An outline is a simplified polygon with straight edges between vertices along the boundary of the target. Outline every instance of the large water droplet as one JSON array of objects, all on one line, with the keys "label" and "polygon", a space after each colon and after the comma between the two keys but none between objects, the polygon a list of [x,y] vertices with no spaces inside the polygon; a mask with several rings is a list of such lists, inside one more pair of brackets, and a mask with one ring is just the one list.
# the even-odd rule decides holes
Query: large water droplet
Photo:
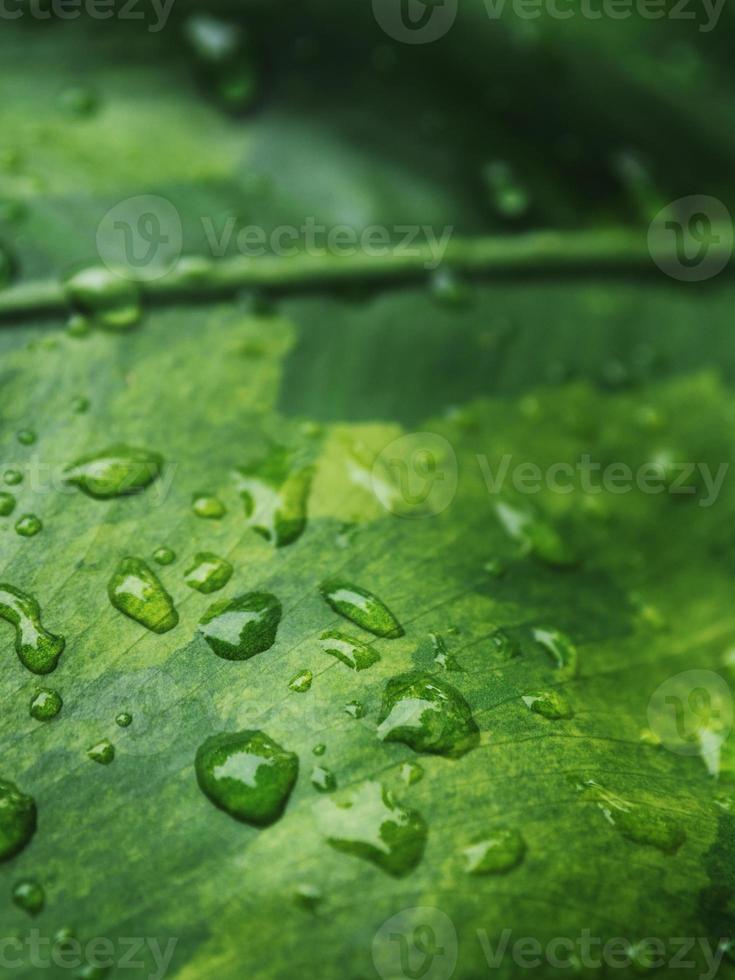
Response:
[{"label": "large water droplet", "polygon": [[463,852],[466,862],[467,872],[474,874],[501,874],[506,873],[516,867],[522,860],[526,850],[525,842],[519,831],[513,828],[501,827],[495,829],[489,836],[480,841],[465,848]]},{"label": "large water droplet", "polygon": [[38,915],[43,909],[45,902],[45,893],[43,887],[36,881],[32,879],[25,879],[18,882],[13,886],[12,893],[12,900],[14,904],[25,911],[32,916]]},{"label": "large water droplet", "polygon": [[60,694],[56,690],[43,688],[36,692],[31,700],[29,710],[31,717],[40,721],[47,721],[57,716],[63,706],[63,702]]},{"label": "large water droplet", "polygon": [[417,866],[423,855],[427,834],[427,826],[420,814],[400,804],[389,790],[377,782],[366,782],[340,800],[324,799],[317,804],[315,811],[319,828],[329,844],[336,850],[368,860],[393,876],[400,877],[407,875]]},{"label": "large water droplet", "polygon": [[115,746],[107,739],[103,739],[88,748],[87,755],[90,760],[102,765],[108,765],[115,759]]},{"label": "large water droplet", "polygon": [[360,640],[350,637],[336,630],[330,630],[321,634],[320,641],[323,651],[339,660],[354,670],[359,671],[369,668],[380,660],[379,654],[369,646]]},{"label": "large water droplet", "polygon": [[185,581],[192,588],[204,594],[210,594],[223,588],[229,581],[233,572],[232,564],[210,552],[201,552],[196,554],[191,565],[187,569],[185,575]]},{"label": "large water droplet", "polygon": [[545,627],[532,629],[533,639],[550,655],[563,678],[574,678],[578,670],[578,652],[575,645],[568,636],[558,629]]},{"label": "large water droplet", "polygon": [[40,533],[43,527],[42,521],[34,514],[23,514],[17,520],[15,526],[16,532],[19,536],[31,538]]},{"label": "large water droplet", "polygon": [[375,595],[363,588],[332,578],[322,583],[320,590],[323,597],[336,612],[362,628],[378,636],[390,638],[395,638],[404,635],[404,630],[387,606]]},{"label": "large water droplet", "polygon": [[147,450],[120,445],[116,445],[96,453],[81,458],[65,469],[65,481],[76,486],[89,496],[98,499],[107,499],[140,492],[151,484],[161,473],[164,459],[158,454]]},{"label": "large water droplet", "polygon": [[634,804],[607,789],[591,778],[576,782],[577,789],[581,791],[585,801],[594,802],[603,814],[606,820],[626,838],[638,844],[650,845],[667,854],[675,854],[686,838],[686,832],[661,810],[641,804]]},{"label": "large water droplet", "polygon": [[410,672],[391,679],[386,686],[379,718],[378,735],[382,740],[403,742],[418,752],[432,753],[457,758],[478,745],[480,736],[469,705],[459,691],[442,680],[424,672]]},{"label": "large water droplet", "polygon": [[229,600],[221,600],[209,608],[200,622],[199,630],[214,653],[226,660],[246,660],[257,654],[269,649],[274,644],[282,613],[281,603],[271,593],[249,593]]},{"label": "large water droplet", "polygon": [[12,493],[2,491],[4,492],[0,492],[0,516],[4,517],[10,515],[13,511],[16,505],[16,500]]},{"label": "large water droplet", "polygon": [[47,674],[54,670],[64,649],[65,643],[64,637],[55,635],[45,630],[41,621],[41,610],[35,598],[7,584],[0,584],[0,616],[16,628],[15,649],[22,663],[30,670],[38,674]]},{"label": "large water droplet", "polygon": [[120,561],[108,584],[108,595],[111,603],[117,610],[156,633],[165,633],[177,625],[179,618],[172,599],[155,574],[140,558],[128,557]]},{"label": "large water droplet", "polygon": [[35,802],[31,797],[23,793],[10,781],[0,779],[0,861],[7,860],[22,850],[29,842],[35,832],[37,814]]},{"label": "large water droplet", "polygon": [[139,322],[141,313],[139,288],[135,282],[114,273],[105,267],[91,267],[81,271],[66,281],[65,288],[69,301],[82,312],[92,315],[96,323],[105,328],[115,330],[125,330]]},{"label": "large water droplet", "polygon": [[306,527],[308,499],[313,475],[313,466],[293,467],[291,454],[281,447],[275,447],[266,458],[252,466],[238,470],[238,488],[244,501],[246,516],[251,527],[278,547],[290,544],[299,538]]},{"label": "large water droplet", "polygon": [[235,733],[222,733],[208,738],[197,751],[195,765],[197,780],[201,789],[213,804],[238,820],[260,827],[271,825],[283,812],[298,775],[299,762],[296,754],[284,749],[262,731],[243,731]]},{"label": "large water droplet", "polygon": [[534,712],[550,720],[568,719],[573,717],[574,712],[565,698],[558,692],[553,690],[538,692],[532,692],[522,697],[524,704]]}]

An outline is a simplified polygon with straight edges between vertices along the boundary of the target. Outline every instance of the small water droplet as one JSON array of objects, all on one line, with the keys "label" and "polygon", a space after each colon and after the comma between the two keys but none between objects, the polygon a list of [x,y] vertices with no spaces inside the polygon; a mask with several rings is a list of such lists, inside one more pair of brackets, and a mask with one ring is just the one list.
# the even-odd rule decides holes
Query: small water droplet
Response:
[{"label": "small water droplet", "polygon": [[120,561],[108,584],[108,596],[113,606],[120,612],[156,633],[165,633],[177,625],[179,618],[172,599],[155,574],[140,558],[128,557]]},{"label": "small water droplet", "polygon": [[332,792],[337,786],[337,781],[332,771],[325,767],[319,766],[314,766],[311,775],[311,782],[315,789],[321,792]]},{"label": "small water droplet", "polygon": [[15,497],[10,492],[0,492],[0,516],[9,516],[14,510],[16,503]]},{"label": "small water droplet", "polygon": [[87,336],[91,333],[92,325],[89,317],[79,313],[74,313],[68,318],[66,326],[66,331],[68,335],[74,338],[82,338]]},{"label": "small water droplet", "polygon": [[487,560],[483,566],[484,571],[496,578],[501,578],[507,573],[507,565],[498,558]]},{"label": "small water droplet", "polygon": [[21,792],[16,785],[7,780],[0,779],[0,861],[7,860],[21,851],[30,841],[36,829],[37,812],[35,802],[31,797]]},{"label": "small water droplet", "polygon": [[58,715],[63,705],[62,699],[60,695],[57,691],[52,689],[43,688],[36,691],[36,692],[31,700],[29,709],[31,717],[39,721],[46,721],[52,719]]},{"label": "small water droplet", "polygon": [[133,719],[132,715],[128,712],[121,712],[116,715],[115,721],[119,727],[126,728],[131,725]]},{"label": "small water droplet", "polygon": [[210,552],[201,552],[196,554],[190,567],[186,569],[185,578],[187,585],[203,594],[210,594],[223,588],[229,581],[233,573],[233,566],[225,560]]},{"label": "small water droplet", "polygon": [[250,593],[228,600],[221,600],[209,608],[200,622],[199,629],[207,643],[215,654],[227,660],[246,660],[259,653],[266,651],[274,644],[283,609],[277,598],[269,593]]},{"label": "small water droplet", "polygon": [[308,501],[313,475],[313,466],[293,466],[292,454],[282,447],[277,446],[272,448],[268,456],[253,465],[238,471],[238,488],[245,505],[245,514],[251,527],[277,547],[289,545],[301,536],[306,526]]},{"label": "small water droplet", "polygon": [[594,802],[601,811],[608,823],[620,832],[622,836],[638,844],[650,845],[667,854],[674,854],[687,838],[684,830],[662,811],[649,806],[634,804],[617,795],[592,779],[575,780],[576,787],[582,794],[585,801]]},{"label": "small water droplet", "polygon": [[67,296],[70,302],[82,312],[92,316],[95,324],[104,328],[114,330],[126,330],[139,322],[141,315],[139,286],[134,282],[101,266],[86,268],[70,278],[65,285]]},{"label": "small water droplet", "polygon": [[401,765],[400,775],[405,784],[409,786],[418,782],[424,777],[424,770],[417,762],[408,762]]},{"label": "small water droplet", "polygon": [[351,717],[354,719],[359,719],[365,716],[366,711],[364,705],[360,702],[356,700],[353,700],[346,703],[343,710]]},{"label": "small water droplet", "polygon": [[432,275],[430,284],[432,297],[440,305],[451,308],[460,308],[467,304],[469,297],[469,290],[466,284],[448,267],[442,266]]},{"label": "small water droplet", "polygon": [[316,805],[315,812],[320,831],[330,846],[339,851],[370,861],[386,872],[396,877],[402,877],[414,870],[422,858],[427,838],[427,825],[419,813],[402,805],[387,788],[376,782],[366,782],[340,800],[325,798]]},{"label": "small water droplet", "polygon": [[185,36],[197,56],[199,70],[207,87],[225,110],[233,112],[245,111],[254,103],[259,87],[257,65],[248,40],[238,25],[221,20],[206,14],[199,14],[188,17],[185,26]]},{"label": "small water droplet", "polygon": [[301,884],[296,887],[294,895],[294,899],[297,904],[310,911],[314,911],[323,900],[323,892],[319,887],[311,884]]},{"label": "small water droplet", "polygon": [[436,666],[446,671],[458,672],[462,670],[461,666],[453,655],[448,652],[444,639],[438,634],[429,633],[429,637],[434,653],[434,662]]},{"label": "small water droplet", "polygon": [[163,459],[159,454],[143,449],[120,445],[116,445],[109,448],[81,458],[66,468],[64,472],[65,481],[79,488],[90,497],[98,499],[107,499],[140,492],[147,487],[160,475],[163,465]]},{"label": "small water droplet", "polygon": [[313,747],[312,751],[315,756],[323,756],[326,751],[326,744],[320,743]]},{"label": "small water droplet", "polygon": [[522,656],[522,648],[518,637],[512,633],[504,629],[498,629],[489,638],[490,647],[492,652],[501,656],[506,660],[510,660]]},{"label": "small water droplet", "polygon": [[530,202],[528,193],[518,181],[509,164],[504,161],[495,161],[486,165],[483,170],[483,178],[494,210],[501,217],[507,219],[519,219],[527,212]]},{"label": "small water droplet", "polygon": [[103,739],[90,747],[87,751],[87,755],[90,760],[102,765],[108,765],[115,759],[115,749],[113,744],[107,739]]},{"label": "small water droplet", "polygon": [[16,435],[17,441],[21,444],[26,446],[34,444],[37,439],[37,434],[32,429],[20,429]]},{"label": "small water droplet", "polygon": [[574,713],[566,699],[558,692],[554,690],[532,693],[522,696],[523,703],[533,712],[551,720],[571,719]]},{"label": "small water droplet", "polygon": [[271,825],[283,812],[297,778],[299,766],[298,755],[283,748],[262,731],[243,731],[234,733],[222,733],[208,738],[197,751],[195,765],[197,780],[201,789],[213,804],[237,820],[261,827]]},{"label": "small water droplet", "polygon": [[565,678],[573,678],[577,675],[578,667],[578,652],[575,645],[567,635],[555,628],[534,628],[532,631],[533,639],[546,650],[553,660],[561,675]]},{"label": "small water droplet", "polygon": [[224,505],[217,497],[207,494],[198,493],[194,495],[192,502],[192,509],[196,516],[204,519],[219,520],[225,515],[226,509]]},{"label": "small water droplet", "polygon": [[320,643],[323,651],[339,660],[355,671],[361,671],[369,668],[380,660],[379,654],[369,646],[360,640],[353,638],[336,630],[330,630],[321,634]]},{"label": "small water droplet", "polygon": [[0,617],[14,626],[16,631],[15,644],[16,653],[25,667],[37,674],[47,674],[54,670],[64,649],[65,643],[64,637],[55,635],[45,630],[41,621],[41,612],[38,602],[30,595],[19,590],[8,584],[0,584]]},{"label": "small water droplet", "polygon": [[382,740],[403,742],[418,752],[432,753],[458,758],[478,745],[480,736],[469,705],[459,691],[442,680],[424,672],[410,672],[391,679],[386,686],[379,718],[378,735]]},{"label": "small water droplet", "polygon": [[320,590],[323,597],[334,611],[366,630],[378,636],[389,638],[404,636],[404,630],[387,606],[375,595],[363,588],[332,578],[322,583]]},{"label": "small water droplet", "polygon": [[513,828],[499,827],[484,839],[467,847],[463,851],[466,863],[466,868],[469,873],[478,875],[491,874],[504,874],[518,866],[521,862],[524,856],[526,848],[525,842],[519,831]]},{"label": "small water droplet", "polygon": [[35,514],[24,514],[19,517],[15,525],[15,530],[17,534],[23,537],[32,537],[38,534],[43,528],[42,522]]},{"label": "small water droplet", "polygon": [[25,879],[18,882],[13,886],[12,893],[12,900],[14,904],[32,916],[36,916],[42,911],[45,901],[45,893],[43,887],[36,881],[32,879]]},{"label": "small water droplet", "polygon": [[501,501],[496,506],[496,512],[501,524],[508,535],[521,546],[523,554],[531,553],[540,560],[550,565],[564,567],[575,563],[576,557],[570,547],[566,544],[553,526],[539,517]]},{"label": "small water droplet", "polygon": [[16,486],[22,483],[23,479],[23,475],[19,470],[11,468],[5,471],[4,476],[4,480],[7,485]]},{"label": "small water droplet", "polygon": [[297,693],[305,693],[311,688],[313,680],[313,675],[311,671],[307,669],[299,672],[291,679],[288,686],[293,691]]},{"label": "small water droplet", "polygon": [[159,565],[166,566],[172,564],[176,558],[175,552],[170,548],[165,546],[161,546],[154,551],[152,556],[154,561],[156,561]]},{"label": "small water droplet", "polygon": [[97,111],[99,104],[97,96],[91,89],[85,87],[77,86],[65,89],[59,96],[59,106],[64,110],[71,115],[79,117],[88,117],[92,115]]},{"label": "small water droplet", "polygon": [[71,407],[73,411],[78,414],[84,414],[90,409],[90,400],[85,396],[77,396],[72,399]]}]

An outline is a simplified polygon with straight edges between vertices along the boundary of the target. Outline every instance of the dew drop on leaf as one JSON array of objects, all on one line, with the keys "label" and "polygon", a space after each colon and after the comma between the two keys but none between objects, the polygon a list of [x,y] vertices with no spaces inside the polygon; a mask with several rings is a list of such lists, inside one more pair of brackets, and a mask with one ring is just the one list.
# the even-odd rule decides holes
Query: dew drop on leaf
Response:
[{"label": "dew drop on leaf", "polygon": [[389,790],[377,782],[366,782],[337,801],[331,798],[320,800],[315,809],[318,827],[328,844],[338,851],[370,861],[386,872],[397,877],[402,877],[413,871],[422,858],[427,838],[427,825],[419,813],[400,804]]},{"label": "dew drop on leaf", "polygon": [[116,724],[120,727],[125,728],[129,727],[131,724],[133,719],[132,715],[128,712],[119,712],[115,719]]},{"label": "dew drop on leaf", "polygon": [[509,164],[504,161],[494,161],[483,167],[483,178],[493,210],[501,217],[507,219],[519,219],[527,212],[530,203],[528,193],[515,176]]},{"label": "dew drop on leaf", "polygon": [[120,612],[156,633],[165,633],[177,625],[179,618],[172,599],[155,574],[140,558],[128,557],[120,561],[108,584],[108,594],[111,604]]},{"label": "dew drop on leaf", "polygon": [[308,500],[313,476],[313,466],[293,466],[291,454],[281,447],[277,446],[272,448],[268,456],[251,466],[238,470],[238,488],[245,505],[245,513],[250,527],[278,547],[289,545],[298,539],[304,532],[307,521]]},{"label": "dew drop on leaf", "polygon": [[652,846],[664,853],[671,854],[675,853],[686,839],[686,833],[674,820],[660,810],[646,805],[633,803],[610,791],[591,778],[575,782],[585,801],[592,802],[599,808],[607,822],[617,830],[625,838],[635,843]]},{"label": "dew drop on leaf", "polygon": [[551,657],[560,674],[566,678],[573,678],[577,675],[578,667],[578,652],[575,645],[567,635],[555,628],[539,627],[532,630],[533,638]]},{"label": "dew drop on leaf", "polygon": [[71,408],[77,414],[84,414],[89,410],[90,404],[90,400],[85,396],[77,396],[72,399]]},{"label": "dew drop on leaf", "polygon": [[152,556],[153,560],[160,565],[165,566],[172,564],[176,558],[175,552],[170,548],[165,546],[161,546],[154,551]]},{"label": "dew drop on leaf", "polygon": [[529,553],[551,566],[568,566],[575,563],[576,557],[557,531],[550,523],[531,513],[501,501],[496,506],[496,513],[501,524],[508,535],[520,545],[523,553]]},{"label": "dew drop on leaf", "polygon": [[185,578],[187,585],[203,594],[210,594],[223,588],[229,581],[233,572],[232,564],[210,552],[201,552],[196,554],[190,566],[186,569]]},{"label": "dew drop on leaf", "polygon": [[313,747],[312,752],[315,756],[323,756],[326,751],[326,744],[320,743]]},{"label": "dew drop on leaf", "polygon": [[36,881],[32,879],[23,879],[14,885],[12,891],[12,900],[14,904],[32,916],[38,915],[42,911],[45,901],[45,893],[43,887]]},{"label": "dew drop on leaf", "polygon": [[551,720],[571,719],[574,713],[567,700],[558,691],[550,690],[548,691],[532,692],[522,697],[522,701],[533,712]]},{"label": "dew drop on leaf", "polygon": [[67,482],[77,487],[90,497],[98,499],[107,499],[140,492],[147,487],[160,475],[164,462],[160,455],[145,449],[128,447],[124,445],[116,445],[93,454],[82,457],[65,469],[64,476]]},{"label": "dew drop on leaf", "polygon": [[486,837],[476,843],[464,848],[463,853],[466,863],[466,869],[469,873],[478,875],[491,874],[505,874],[520,864],[524,856],[526,848],[525,842],[519,831],[515,828],[499,827]]},{"label": "dew drop on leaf", "polygon": [[109,330],[126,330],[139,322],[141,316],[140,295],[139,288],[133,281],[111,271],[104,266],[86,268],[73,276],[65,284],[66,294],[70,303],[83,313],[91,315],[96,324]]},{"label": "dew drop on leaf", "polygon": [[305,693],[311,688],[313,680],[313,675],[311,671],[307,669],[299,672],[291,679],[288,686],[293,691],[297,693]]},{"label": "dew drop on leaf", "polygon": [[18,535],[24,537],[33,537],[39,533],[43,528],[42,522],[35,514],[24,514],[19,517],[15,525],[15,530]]},{"label": "dew drop on leaf", "polygon": [[0,516],[4,517],[10,515],[14,510],[16,503],[15,497],[9,492],[4,491],[0,493]]},{"label": "dew drop on leaf", "polygon": [[330,769],[322,766],[314,766],[311,775],[311,782],[315,789],[321,792],[330,792],[336,789],[337,783],[336,778]]},{"label": "dew drop on leaf", "polygon": [[54,670],[64,649],[65,643],[64,637],[55,635],[44,629],[41,620],[41,611],[36,599],[8,584],[0,584],[0,617],[14,626],[16,631],[15,648],[21,662],[31,671],[38,674],[47,674]]},{"label": "dew drop on leaf", "polygon": [[403,742],[418,752],[437,754],[458,758],[478,745],[480,736],[469,705],[459,691],[444,681],[425,672],[410,672],[391,679],[386,686],[379,718],[378,735],[382,740]]},{"label": "dew drop on leaf", "polygon": [[52,719],[58,715],[63,705],[61,695],[54,689],[43,688],[36,691],[36,692],[31,700],[29,710],[31,717],[39,721],[46,721]]},{"label": "dew drop on leaf", "polygon": [[330,630],[321,634],[320,643],[323,651],[339,660],[355,671],[361,671],[369,668],[380,660],[379,654],[369,646],[360,640],[351,637],[336,630]]},{"label": "dew drop on leaf", "polygon": [[424,775],[424,770],[417,762],[406,762],[401,767],[400,773],[402,781],[408,786],[413,785],[421,780]]},{"label": "dew drop on leaf", "polygon": [[362,628],[378,636],[390,638],[404,636],[403,628],[385,604],[375,595],[363,588],[335,579],[331,579],[322,583],[320,590],[323,597],[336,612]]},{"label": "dew drop on leaf", "polygon": [[108,765],[115,759],[115,746],[107,739],[103,739],[88,748],[87,755],[90,760],[102,765]]},{"label": "dew drop on leaf", "polygon": [[363,704],[355,699],[346,703],[343,710],[351,717],[354,719],[359,719],[365,716],[365,708]]},{"label": "dew drop on leaf", "polygon": [[282,747],[262,731],[248,730],[234,733],[222,733],[208,738],[197,751],[195,762],[196,777],[201,790],[213,804],[237,820],[260,827],[268,826],[279,818],[285,807],[297,778],[299,765],[298,756]]},{"label": "dew drop on leaf", "polygon": [[192,509],[195,515],[203,519],[218,520],[222,518],[226,513],[226,509],[223,503],[217,497],[207,494],[199,493],[194,495],[192,502]]},{"label": "dew drop on leaf", "polygon": [[0,779],[0,861],[7,860],[22,850],[30,841],[35,831],[37,815],[35,801],[29,796],[21,792],[16,785],[7,780]]},{"label": "dew drop on leaf", "polygon": [[455,657],[448,652],[444,639],[438,634],[430,632],[429,637],[434,654],[434,663],[437,667],[446,671],[457,672],[463,670]]},{"label": "dew drop on leaf", "polygon": [[266,651],[274,644],[283,609],[277,598],[269,593],[249,593],[229,600],[221,600],[210,607],[200,621],[199,630],[209,646],[216,655],[228,660],[246,660],[259,653]]},{"label": "dew drop on leaf", "polygon": [[503,629],[498,629],[489,638],[490,647],[492,652],[501,656],[506,660],[510,660],[518,657],[522,655],[522,650],[520,642],[517,636]]},{"label": "dew drop on leaf", "polygon": [[16,486],[22,483],[23,478],[22,474],[19,470],[13,468],[7,469],[4,474],[4,480],[7,485],[12,486]]},{"label": "dew drop on leaf", "polygon": [[34,430],[28,429],[22,429],[17,432],[16,437],[19,443],[26,446],[34,444],[37,439],[37,435]]},{"label": "dew drop on leaf", "polygon": [[469,291],[467,286],[450,268],[443,266],[436,270],[432,276],[430,282],[432,298],[441,306],[458,308],[467,304],[469,297]]},{"label": "dew drop on leaf", "polygon": [[313,912],[322,901],[324,896],[322,891],[318,886],[306,883],[300,885],[295,889],[294,898],[295,902],[302,907]]}]

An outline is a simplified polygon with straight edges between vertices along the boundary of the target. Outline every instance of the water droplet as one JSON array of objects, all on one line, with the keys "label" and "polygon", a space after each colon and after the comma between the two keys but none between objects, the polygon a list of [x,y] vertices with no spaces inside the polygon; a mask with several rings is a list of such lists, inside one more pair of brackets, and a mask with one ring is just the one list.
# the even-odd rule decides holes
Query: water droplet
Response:
[{"label": "water droplet", "polygon": [[66,468],[64,472],[66,482],[76,486],[89,496],[98,499],[107,499],[140,492],[151,484],[161,473],[163,460],[160,455],[147,450],[120,445],[115,446],[81,458]]},{"label": "water droplet", "polygon": [[320,587],[321,594],[334,611],[366,630],[378,636],[392,638],[403,636],[405,631],[392,613],[382,601],[367,590],[336,579],[324,581]]},{"label": "water droplet", "polygon": [[91,333],[92,325],[88,317],[79,313],[75,313],[70,316],[66,325],[66,331],[69,336],[76,338],[86,337]]},{"label": "water droplet", "polygon": [[531,711],[551,720],[570,719],[575,714],[566,699],[557,691],[551,690],[540,692],[533,692],[521,697],[524,703]]},{"label": "water droplet", "polygon": [[311,782],[315,789],[321,792],[330,792],[337,788],[337,782],[335,777],[331,770],[321,766],[316,766],[312,769]]},{"label": "water droplet", "polygon": [[534,628],[532,631],[533,639],[546,650],[553,660],[561,675],[565,678],[573,678],[577,675],[578,667],[578,652],[571,639],[562,632],[554,628]]},{"label": "water droplet", "polygon": [[72,399],[71,407],[73,411],[78,414],[84,414],[89,410],[90,404],[90,400],[84,396],[77,396]]},{"label": "water droplet", "polygon": [[288,686],[293,691],[297,693],[305,693],[311,688],[313,680],[313,673],[309,670],[302,670],[291,679]]},{"label": "water droplet", "polygon": [[378,735],[383,741],[402,741],[418,752],[434,753],[458,758],[479,744],[479,730],[472,716],[470,707],[460,692],[445,682],[427,673],[410,672],[391,679],[386,686],[379,718]]},{"label": "water droplet", "polygon": [[34,444],[37,439],[37,434],[32,429],[22,429],[17,432],[16,437],[18,442],[26,446]]},{"label": "water droplet", "polygon": [[10,492],[0,492],[0,516],[9,516],[14,510],[16,503],[15,497]]},{"label": "water droplet", "polygon": [[463,852],[466,862],[466,868],[469,873],[481,875],[486,874],[504,874],[516,867],[523,859],[526,847],[525,842],[520,832],[513,828],[499,827],[486,838],[465,848]]},{"label": "water droplet", "polygon": [[38,534],[43,529],[43,525],[40,519],[35,514],[25,514],[20,516],[15,525],[15,530],[17,534],[23,537],[32,537]]},{"label": "water droplet", "polygon": [[12,468],[5,471],[4,476],[4,480],[7,485],[16,486],[22,483],[23,477],[22,473],[18,470]]},{"label": "water droplet", "polygon": [[199,630],[214,653],[226,660],[246,660],[259,653],[266,651],[274,644],[282,613],[281,603],[270,593],[249,593],[229,600],[221,600],[209,608],[200,622]]},{"label": "water droplet", "polygon": [[156,633],[165,633],[177,625],[179,618],[172,599],[155,574],[140,558],[128,557],[120,561],[108,584],[108,596],[113,606],[120,612]]},{"label": "water droplet", "polygon": [[274,447],[266,458],[251,466],[238,470],[238,488],[245,505],[245,512],[250,526],[277,547],[289,545],[301,536],[306,526],[308,501],[313,475],[313,466],[293,467],[291,453],[281,447]]},{"label": "water droplet", "polygon": [[315,756],[323,756],[326,751],[326,744],[320,743],[313,747],[312,751]]},{"label": "water droplet", "polygon": [[204,594],[210,594],[223,588],[229,581],[233,573],[233,566],[225,560],[210,552],[200,552],[195,555],[192,563],[185,573],[185,581],[190,587]]},{"label": "water droplet", "polygon": [[102,765],[108,765],[115,759],[115,749],[113,744],[107,739],[102,739],[87,750],[87,755],[90,760]]},{"label": "water droplet", "polygon": [[16,785],[7,780],[0,779],[0,861],[7,860],[21,851],[30,841],[35,831],[37,814],[35,802],[31,797],[21,792]]},{"label": "water droplet", "polygon": [[259,89],[257,65],[246,36],[237,25],[217,19],[206,14],[199,14],[188,17],[185,27],[185,35],[197,56],[199,69],[207,86],[224,109],[234,112],[244,111],[252,105]]},{"label": "water droplet", "polygon": [[65,643],[64,637],[55,635],[45,630],[41,621],[41,611],[36,599],[8,584],[0,584],[0,617],[14,626],[16,631],[15,650],[25,667],[37,674],[47,674],[54,670],[64,649]]},{"label": "water droplet", "polygon": [[499,559],[491,559],[484,563],[483,568],[484,571],[496,578],[501,578],[506,574],[507,568],[506,564]]},{"label": "water droplet", "polygon": [[485,166],[483,170],[483,178],[488,191],[493,208],[500,217],[507,219],[520,219],[527,211],[530,203],[528,194],[516,178],[509,164],[503,161],[495,161]]},{"label": "water droplet", "polygon": [[238,820],[260,827],[271,825],[283,812],[297,778],[299,766],[298,755],[284,749],[262,731],[243,731],[234,733],[222,733],[208,738],[197,751],[195,765],[197,780],[201,789],[213,804]]},{"label": "water droplet", "polygon": [[46,721],[52,719],[58,715],[63,705],[62,699],[60,695],[56,690],[43,688],[36,691],[36,692],[31,700],[29,709],[31,717],[39,721]]},{"label": "water droplet", "polygon": [[519,639],[513,634],[503,629],[498,629],[490,636],[489,641],[492,652],[498,654],[508,661],[522,655],[522,649]]},{"label": "water droplet", "polygon": [[359,719],[365,716],[366,711],[364,705],[360,702],[356,700],[351,701],[346,703],[343,710],[351,717],[354,719]]},{"label": "water droplet", "polygon": [[100,266],[83,270],[67,280],[65,288],[69,301],[83,313],[91,314],[96,324],[104,328],[114,330],[125,330],[139,322],[141,314],[139,287],[133,281]]},{"label": "water droplet", "polygon": [[465,306],[469,298],[469,291],[467,285],[450,269],[446,267],[441,267],[431,276],[431,294],[435,301],[443,306],[457,308]]},{"label": "water droplet", "polygon": [[323,899],[323,893],[319,887],[311,884],[300,884],[295,890],[294,898],[297,904],[310,911],[314,911]]},{"label": "water droplet", "polygon": [[176,558],[175,552],[171,549],[165,546],[161,546],[154,551],[152,556],[154,561],[156,561],[159,565],[166,566],[174,562]]},{"label": "water droplet", "polygon": [[664,853],[675,854],[686,838],[684,830],[662,811],[649,806],[634,804],[613,793],[592,779],[586,779],[581,781],[576,781],[576,788],[582,792],[584,801],[594,802],[603,814],[606,820],[626,838],[635,843],[653,846]]},{"label": "water droplet", "polygon": [[99,104],[96,94],[90,89],[83,87],[71,87],[64,90],[59,97],[59,104],[61,108],[71,115],[79,117],[88,117],[92,115],[97,111]]},{"label": "water droplet", "polygon": [[120,727],[125,728],[129,727],[131,724],[133,719],[132,715],[128,712],[119,712],[115,719],[116,724]]},{"label": "water droplet", "polygon": [[434,653],[434,662],[437,667],[447,671],[458,672],[462,670],[461,666],[453,655],[448,652],[445,642],[439,634],[430,633],[429,638],[431,642]]},{"label": "water droplet", "polygon": [[321,634],[320,641],[323,651],[339,660],[355,671],[361,671],[369,668],[380,660],[379,654],[369,646],[360,640],[352,638],[336,630],[330,630]]},{"label": "water droplet", "polygon": [[36,881],[32,879],[25,879],[18,882],[13,886],[12,893],[12,900],[14,904],[25,911],[32,916],[36,916],[42,911],[45,901],[45,895],[43,887]]},{"label": "water droplet", "polygon": [[418,782],[424,777],[424,770],[417,762],[408,762],[401,765],[400,775],[405,784],[409,786]]},{"label": "water droplet", "polygon": [[575,563],[577,558],[552,525],[538,517],[504,502],[496,504],[496,513],[506,533],[522,547],[523,553],[529,553],[551,566],[567,566]]},{"label": "water droplet", "polygon": [[216,497],[206,494],[199,493],[194,495],[192,503],[193,512],[200,518],[217,520],[222,518],[226,514],[226,509],[223,503]]},{"label": "water droplet", "polygon": [[400,804],[389,790],[377,782],[366,782],[339,801],[329,798],[319,801],[314,810],[320,831],[333,849],[370,861],[386,872],[397,877],[402,877],[414,870],[422,858],[427,838],[427,825],[419,813]]}]

